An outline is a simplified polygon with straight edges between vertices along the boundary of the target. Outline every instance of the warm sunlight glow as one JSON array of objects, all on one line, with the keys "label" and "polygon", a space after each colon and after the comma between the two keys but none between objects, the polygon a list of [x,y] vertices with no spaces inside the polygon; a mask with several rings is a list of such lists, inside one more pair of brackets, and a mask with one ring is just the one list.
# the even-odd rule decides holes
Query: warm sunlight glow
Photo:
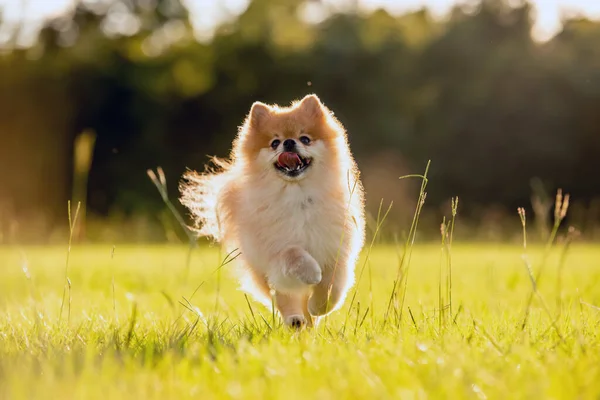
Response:
[{"label": "warm sunlight glow", "polygon": [[[600,18],[600,1],[580,0],[530,0],[534,7],[535,17],[536,23],[534,27],[533,36],[539,40],[548,40],[561,29],[561,18],[564,16],[572,16],[582,14],[592,19],[596,19]],[[383,6],[393,12],[401,12],[426,6],[430,8],[437,16],[442,16],[448,12],[454,4],[459,3],[457,0],[360,0],[361,5],[367,8],[374,8]],[[334,1],[339,4],[340,0]]]},{"label": "warm sunlight glow", "polygon": [[[582,0],[530,0],[534,6],[536,21],[533,33],[534,37],[539,40],[548,40],[561,29],[561,20],[562,16],[584,15],[593,19],[600,18],[600,1]],[[0,0],[0,7],[3,11],[3,18],[9,22],[24,20],[37,27],[44,18],[62,13],[72,7],[74,0],[31,0],[27,1],[11,0]],[[238,13],[243,9],[248,0],[182,0],[190,9],[195,27],[201,37],[209,35],[215,24],[222,20]],[[457,1],[451,0],[322,0],[327,4],[336,8],[342,8],[354,3],[367,9],[383,7],[394,13],[399,13],[427,6],[438,16],[444,16]]]}]

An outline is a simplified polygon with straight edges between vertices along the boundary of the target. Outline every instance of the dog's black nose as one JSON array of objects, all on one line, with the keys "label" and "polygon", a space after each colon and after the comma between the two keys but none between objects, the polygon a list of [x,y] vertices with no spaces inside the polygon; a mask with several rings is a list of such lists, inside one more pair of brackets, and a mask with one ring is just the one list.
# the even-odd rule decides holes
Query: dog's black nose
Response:
[{"label": "dog's black nose", "polygon": [[286,139],[283,143],[284,150],[287,151],[291,151],[295,149],[296,143],[293,139]]}]

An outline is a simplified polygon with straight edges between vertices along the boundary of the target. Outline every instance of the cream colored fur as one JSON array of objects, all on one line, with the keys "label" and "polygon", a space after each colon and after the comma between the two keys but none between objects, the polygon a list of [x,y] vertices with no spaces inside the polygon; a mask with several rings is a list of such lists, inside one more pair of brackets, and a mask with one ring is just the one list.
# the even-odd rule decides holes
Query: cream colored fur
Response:
[{"label": "cream colored fur", "polygon": [[[286,324],[294,326],[311,325],[314,317],[322,316],[340,307],[348,291],[353,284],[355,264],[364,241],[363,191],[357,168],[351,154],[343,127],[313,94],[286,108],[255,103],[234,144],[230,161],[219,163],[219,170],[203,174],[187,173],[182,188],[182,202],[191,210],[201,234],[212,237],[223,244],[227,251],[238,249],[241,253],[238,259],[240,284],[259,301],[270,307],[274,297],[276,305]],[[274,137],[283,140],[290,137],[296,139],[299,154],[312,160],[310,166],[298,177],[290,177],[281,173],[273,165],[282,149],[273,150],[269,144]],[[311,136],[311,143],[305,146],[297,140],[300,135]]]}]

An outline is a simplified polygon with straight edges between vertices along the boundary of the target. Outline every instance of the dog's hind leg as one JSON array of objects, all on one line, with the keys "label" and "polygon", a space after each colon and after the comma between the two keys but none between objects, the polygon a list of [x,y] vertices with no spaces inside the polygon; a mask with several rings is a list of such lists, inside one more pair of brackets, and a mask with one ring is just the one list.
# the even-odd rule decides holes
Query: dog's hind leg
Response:
[{"label": "dog's hind leg", "polygon": [[352,277],[349,276],[348,266],[344,263],[340,263],[337,267],[324,268],[321,282],[315,286],[311,296],[308,302],[308,309],[311,315],[316,317],[326,315],[340,307],[345,297],[351,282]]}]

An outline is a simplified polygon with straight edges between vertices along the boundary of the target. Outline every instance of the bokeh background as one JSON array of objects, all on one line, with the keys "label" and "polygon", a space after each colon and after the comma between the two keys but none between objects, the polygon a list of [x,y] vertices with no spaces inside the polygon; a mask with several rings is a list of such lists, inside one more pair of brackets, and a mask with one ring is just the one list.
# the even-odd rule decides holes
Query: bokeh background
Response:
[{"label": "bokeh background", "polygon": [[589,240],[600,240],[600,33],[600,5],[590,1],[518,1],[484,0],[463,2],[437,1],[213,0],[0,0],[0,243],[63,243],[68,231],[67,201],[82,202],[83,227],[77,239],[91,241],[178,241],[185,237],[146,172],[162,166],[173,203],[186,216],[177,199],[177,184],[186,168],[201,170],[210,155],[226,156],[239,124],[255,100],[285,104],[314,91],[345,125],[366,186],[369,212],[375,216],[381,200],[394,203],[386,227],[387,237],[402,236],[410,224],[420,182],[416,179],[399,180],[400,175],[423,173],[427,160],[431,160],[427,201],[421,224],[423,238],[437,238],[442,217],[449,214],[451,197],[460,197],[457,237],[472,240],[516,240],[520,226],[516,208],[523,205],[535,222],[533,235],[543,236],[547,230],[557,187],[572,195],[568,221]]}]

